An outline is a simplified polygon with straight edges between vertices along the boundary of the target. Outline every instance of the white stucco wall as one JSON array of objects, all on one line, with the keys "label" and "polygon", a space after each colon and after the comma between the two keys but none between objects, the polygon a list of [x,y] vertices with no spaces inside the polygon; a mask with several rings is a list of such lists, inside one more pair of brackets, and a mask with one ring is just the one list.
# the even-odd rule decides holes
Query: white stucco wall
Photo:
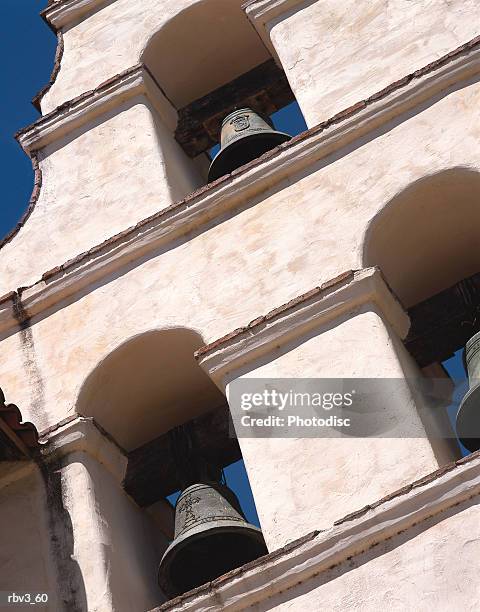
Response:
[{"label": "white stucco wall", "polygon": [[[27,340],[23,331],[1,341],[9,358],[0,365],[0,377],[5,394],[42,428],[72,413],[81,383],[102,359],[131,336],[153,329],[178,326],[195,329],[207,343],[346,270],[363,267],[363,237],[371,219],[391,199],[415,180],[456,166],[480,169],[477,141],[480,136],[478,116],[480,87],[473,84],[444,98],[431,107],[358,147],[321,162],[317,167],[280,185],[279,190],[262,193],[254,205],[228,214],[214,224],[166,248],[129,271],[117,272],[105,283],[97,283],[95,290],[35,323]],[[2,272],[0,294],[39,279],[43,272],[75,255],[80,245],[94,246],[98,234],[108,234],[111,221],[120,226],[117,216],[136,217],[138,205],[156,206],[155,185],[144,174],[134,180],[109,163],[110,148],[90,149],[90,158],[105,175],[98,181],[84,184],[80,167],[71,171],[84,195],[83,201],[94,207],[103,180],[105,213],[92,224],[85,208],[83,215],[71,210],[78,200],[63,197],[62,190],[69,189],[65,174],[70,166],[67,150],[62,150],[62,165],[48,165],[42,202],[21,231],[1,252]],[[122,181],[114,191],[107,170],[120,173]],[[133,176],[140,171],[134,163],[130,169]],[[73,141],[71,155],[80,152]],[[44,389],[39,400],[39,376]]]},{"label": "white stucco wall", "polygon": [[[3,465],[0,480],[0,591],[20,594],[29,593],[47,594],[49,599],[48,606],[41,609],[53,611],[58,609],[57,590],[55,565],[51,555],[49,520],[46,506],[47,500],[45,485],[38,470],[31,466],[21,467],[17,464]],[[18,604],[17,609],[26,609]]]},{"label": "white stucco wall", "polygon": [[141,220],[179,200],[203,183],[192,160],[187,158],[158,114],[144,96],[138,96],[41,149],[39,156],[42,181],[40,196],[28,221],[12,241],[1,249],[2,287],[18,283],[20,275],[27,284],[34,282],[44,272],[70,259]]},{"label": "white stucco wall", "polygon": [[[43,429],[76,412],[78,395],[86,378],[106,356],[128,339],[150,330],[177,327],[193,328],[207,343],[348,269],[363,267],[364,237],[370,223],[389,201],[418,179],[456,167],[480,170],[479,85],[470,84],[391,124],[239,206],[236,210],[103,280],[89,290],[2,337],[1,386],[9,400],[20,406],[24,417]],[[67,138],[40,151],[43,185],[40,198],[26,225],[1,251],[0,295],[38,280],[46,272],[178,199],[196,187],[198,180],[170,135],[143,98],[115,110]],[[378,89],[474,35],[473,2],[411,3],[404,2],[373,5],[368,16],[356,7],[312,3],[273,28],[271,35],[310,125]],[[241,442],[259,511],[271,550],[308,531],[330,525],[334,519],[434,469],[438,463],[427,440],[420,438],[412,440],[349,440],[348,447],[333,440],[299,440]],[[63,473],[65,501],[74,532],[75,556],[84,577],[89,610],[112,608],[113,597],[124,597],[125,606],[149,607],[159,603],[153,574],[157,552],[149,548],[146,519],[101,466],[81,460],[71,462]],[[65,32],[65,52],[59,77],[43,102],[46,111],[136,63],[153,31],[190,2],[169,3],[146,0],[141,12],[130,0],[117,0]],[[412,364],[392,346],[392,337],[377,314],[366,311],[318,335],[256,372],[268,375],[314,375],[401,376]],[[390,594],[400,575],[422,590],[428,579],[412,578],[399,556],[385,556],[357,569],[358,582],[348,583],[355,573],[346,573],[341,607],[335,587],[318,608],[315,590],[299,594],[294,609],[354,608],[359,602],[351,593],[365,590],[369,575],[382,575],[381,594]],[[25,524],[29,507],[31,493],[11,490],[5,501],[6,517]],[[442,532],[438,547],[440,575],[453,555]],[[43,545],[32,550],[42,584],[47,581]],[[419,549],[407,554],[413,568],[424,562],[424,544],[420,534]],[[397,409],[417,426],[411,397]],[[414,608],[413,596],[406,590],[399,603]],[[375,590],[365,609],[380,605]],[[130,539],[115,540],[125,527]],[[305,50],[295,36],[311,41]],[[358,59],[356,69],[349,67],[352,55]],[[463,551],[473,548],[459,537]],[[354,26],[343,20],[351,14]],[[457,533],[456,517],[451,533]]]},{"label": "white stucco wall", "polygon": [[[175,25],[178,35],[177,39],[173,38],[166,48],[161,47],[162,58],[146,58],[175,65],[178,56],[186,58],[175,70],[183,70],[185,75],[177,74],[163,82],[164,71],[160,70],[160,84],[179,107],[206,94],[266,60],[269,56],[260,39],[253,30],[241,8],[242,0],[144,0],[140,3],[133,3],[128,0],[116,0],[63,28],[64,38],[64,52],[59,73],[53,86],[44,97],[41,103],[43,114],[49,112],[64,102],[94,88],[106,80],[140,62],[153,36],[187,9],[194,8],[197,23],[201,19],[201,26],[195,30],[195,23],[181,18],[181,23]],[[187,94],[189,81],[192,85],[191,96]],[[208,74],[201,79],[202,69]],[[177,92],[176,81],[183,93]]]},{"label": "white stucco wall", "polygon": [[[85,379],[101,360],[130,337],[149,330],[178,326],[194,329],[207,343],[349,268],[362,268],[363,236],[370,220],[396,194],[418,178],[456,166],[479,167],[475,144],[478,134],[479,86],[472,85],[451,94],[423,112],[394,127],[358,148],[352,147],[346,157],[339,156],[321,163],[314,172],[290,179],[278,192],[265,192],[254,205],[227,215],[209,228],[191,235],[187,241],[178,240],[159,254],[96,285],[95,290],[37,320],[29,330],[12,335],[1,343],[10,357],[1,364],[0,376],[5,395],[21,407],[25,417],[33,420],[41,429],[75,412],[77,396]],[[413,475],[420,475],[433,467],[423,452],[412,453],[406,448],[405,460],[412,459],[410,467],[403,465],[399,485]],[[15,270],[4,291],[31,277],[31,258]],[[387,358],[390,348],[386,344],[376,358],[380,361]],[[86,241],[89,235],[88,225],[78,226],[78,231]],[[36,277],[43,268],[43,252],[39,251]],[[69,242],[59,242],[59,254],[71,248]],[[345,498],[339,504],[346,511],[353,498]],[[342,470],[346,478],[353,466],[347,461]],[[359,338],[370,341],[370,334],[358,329]],[[318,359],[331,351],[329,347],[319,349]],[[350,356],[345,354],[343,364],[350,369]],[[382,492],[386,493],[395,485],[390,481]],[[334,507],[327,520],[339,515]],[[12,243],[12,250],[21,238],[21,233]]]},{"label": "white stucco wall", "polygon": [[67,28],[64,34],[64,52],[61,64],[61,69],[53,86],[42,100],[42,112],[46,114],[64,102],[94,88],[101,83],[137,63],[150,37],[166,22],[183,9],[200,0],[179,0],[175,3],[153,0],[144,0],[140,11],[138,4],[125,0],[116,0],[72,27]]},{"label": "white stucco wall", "polygon": [[85,609],[91,612],[128,612],[133,609],[147,610],[162,601],[163,597],[157,585],[156,572],[161,556],[161,551],[155,547],[161,531],[154,528],[153,521],[124,492],[119,482],[95,459],[84,453],[71,453],[62,472],[64,503],[71,521],[74,544],[73,554],[83,578]]},{"label": "white stucco wall", "polygon": [[327,0],[299,3],[297,7],[269,24],[270,37],[301,108],[307,124],[310,128],[353,104],[366,98],[390,84],[446,54],[479,34],[478,21],[478,3],[474,0],[424,0],[413,2],[409,0],[371,0],[367,3],[354,0]]},{"label": "white stucco wall", "polygon": [[399,612],[407,610],[438,610],[442,612],[453,612],[461,609],[473,612],[480,604],[480,587],[478,582],[476,554],[480,539],[478,496],[470,503],[465,503],[432,519],[428,520],[340,565],[252,608],[257,612],[269,610],[284,611],[288,610],[301,612],[305,610],[341,612],[358,610],[373,612],[386,608]]},{"label": "white stucco wall", "polygon": [[[402,389],[399,384],[394,395],[387,390],[392,388],[386,381],[384,397],[378,396],[378,403],[363,404],[366,410],[379,410],[374,422],[380,431],[390,430],[387,435],[360,437],[333,437],[320,434],[314,438],[280,438],[274,435],[270,438],[238,438],[254,495],[263,531],[270,551],[277,549],[294,539],[312,531],[331,527],[335,520],[404,485],[437,468],[438,463],[417,412],[415,401],[406,382]],[[411,369],[410,357],[373,305],[365,305],[360,311],[320,328],[307,337],[282,348],[281,354],[265,364],[250,364],[242,378],[320,378],[368,378],[403,379]],[[359,391],[350,386],[343,391]]]}]

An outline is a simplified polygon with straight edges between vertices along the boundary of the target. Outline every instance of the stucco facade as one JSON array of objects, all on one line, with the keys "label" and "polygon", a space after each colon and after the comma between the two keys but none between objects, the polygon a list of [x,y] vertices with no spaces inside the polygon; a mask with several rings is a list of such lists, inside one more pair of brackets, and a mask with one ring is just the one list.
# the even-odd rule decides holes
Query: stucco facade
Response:
[{"label": "stucco facade", "polygon": [[[3,524],[17,506],[20,517],[34,515],[38,527],[17,528],[1,566],[1,590],[20,588],[11,578],[27,568],[34,590],[51,592],[52,609],[100,611],[152,610],[166,599],[156,584],[156,568],[169,539],[166,513],[139,507],[123,490],[128,453],[227,398],[230,384],[241,377],[405,378],[404,393],[383,399],[389,418],[409,434],[395,438],[239,440],[271,559],[252,567],[246,583],[232,575],[223,582],[234,594],[220,605],[203,592],[165,605],[170,609],[378,610],[386,604],[395,609],[477,609],[480,596],[473,574],[478,537],[478,458],[451,473],[474,474],[458,491],[456,477],[439,476],[445,496],[457,494],[433,518],[403,519],[372,553],[358,547],[296,582],[288,577],[288,593],[263,584],[262,572],[277,574],[280,585],[287,552],[274,552],[314,530],[322,530],[323,548],[335,547],[333,522],[459,459],[452,446],[433,435],[418,413],[422,400],[412,394],[406,379],[424,375],[403,344],[411,326],[407,309],[479,271],[478,237],[480,180],[480,41],[476,37],[475,1],[362,3],[279,0],[223,0],[141,1],[57,0],[43,14],[64,41],[56,79],[41,99],[42,118],[19,133],[18,141],[36,165],[36,187],[24,222],[1,246],[0,306],[1,388],[40,432],[42,444],[36,467],[15,470],[0,479],[0,516]],[[206,187],[206,157],[189,158],[174,137],[180,109],[273,56],[282,66],[310,129],[259,159]],[[291,562],[305,568],[315,552],[305,544],[304,559]],[[42,534],[29,555],[17,551],[28,549],[34,528]],[[408,493],[412,518],[422,499]],[[191,38],[196,24],[206,25],[198,41]],[[218,49],[230,44],[218,71]],[[57,504],[52,507],[48,487],[54,487]],[[178,48],[169,44],[178,31]]]}]

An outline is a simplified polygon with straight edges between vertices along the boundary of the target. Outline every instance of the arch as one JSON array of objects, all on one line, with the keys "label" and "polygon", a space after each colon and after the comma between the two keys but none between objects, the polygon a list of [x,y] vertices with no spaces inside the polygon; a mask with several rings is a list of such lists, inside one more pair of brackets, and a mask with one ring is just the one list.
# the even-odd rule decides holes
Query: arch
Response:
[{"label": "arch", "polygon": [[271,56],[250,24],[241,7],[244,0],[200,0],[179,12],[161,27],[149,40],[142,54],[141,61],[146,65],[169,99],[176,108],[181,108],[268,60]]},{"label": "arch", "polygon": [[171,428],[226,403],[223,395],[196,363],[192,353],[205,343],[201,336],[191,329],[178,327],[147,332],[134,337],[123,343],[98,364],[86,379],[80,390],[76,405],[76,413],[94,418],[125,450],[130,451],[154,439]]},{"label": "arch", "polygon": [[458,167],[439,172],[416,181],[400,192],[373,218],[366,231],[364,243],[363,262],[365,266],[379,266],[387,281],[404,306],[408,308],[436,294],[480,270],[480,252],[478,248],[480,224],[480,173],[475,170],[463,167]]}]

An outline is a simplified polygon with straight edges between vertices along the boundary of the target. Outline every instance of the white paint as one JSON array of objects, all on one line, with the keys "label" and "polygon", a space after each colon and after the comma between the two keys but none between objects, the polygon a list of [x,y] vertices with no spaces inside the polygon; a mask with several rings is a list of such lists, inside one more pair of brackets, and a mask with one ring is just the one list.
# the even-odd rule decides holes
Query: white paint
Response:
[{"label": "white paint", "polygon": [[2,248],[2,282],[28,285],[36,281],[44,272],[90,248],[144,218],[182,198],[201,184],[202,180],[191,160],[186,157],[145,95],[138,95],[123,102],[117,107],[94,119],[76,131],[68,133],[41,149],[39,154],[43,183],[39,198],[28,221],[12,241]]},{"label": "white paint", "polygon": [[[61,273],[61,282],[53,284],[53,279],[49,281],[49,289],[44,292],[42,283],[30,293],[29,309],[34,314],[76,290],[100,277],[111,273],[121,265],[156,248],[233,207],[245,202],[288,177],[307,169],[320,160],[331,161],[330,154],[345,154],[344,147],[433,96],[442,92],[446,94],[452,84],[475,75],[480,68],[480,50],[476,49],[467,55],[456,58],[446,65],[373,103],[360,112],[321,132],[312,134],[259,166],[235,176],[232,180],[189,200],[186,204],[167,211],[117,241],[110,247],[103,248],[87,262],[82,261],[66,279]],[[152,183],[152,187],[171,189],[172,197],[189,192],[200,181],[195,169],[171,139],[165,126],[171,129],[175,122],[171,107],[163,103],[147,77],[144,82],[150,99],[164,120],[156,124],[165,161],[167,185]],[[78,254],[78,241],[60,241],[56,250],[45,252],[39,248],[43,257],[25,258],[21,267],[16,260],[12,270],[13,278],[4,275],[0,282],[0,293],[34,283],[48,269]],[[92,97],[80,103],[82,122],[98,109],[97,103],[109,104],[112,97],[109,93]],[[98,237],[107,238],[112,235],[112,218],[96,215],[95,230]],[[49,120],[58,135],[66,124],[71,126],[77,112],[76,107],[70,113]],[[67,191],[58,192],[56,204],[69,208],[73,202],[64,199]],[[11,324],[10,307],[0,315],[0,327]],[[139,68],[139,74],[128,78],[135,89],[146,74]],[[45,184],[56,169],[41,163]],[[96,245],[91,243],[92,229],[87,225],[81,244]],[[114,91],[124,92],[123,79],[111,86]],[[99,163],[106,164],[104,148],[98,148]],[[23,229],[13,244],[16,252],[21,250],[17,243],[23,239]],[[28,141],[42,135],[41,129],[39,136],[36,131],[24,135]],[[22,276],[23,266],[29,270],[29,277]],[[2,252],[3,257],[11,251],[7,246]],[[131,218],[133,211],[129,209],[125,219]],[[78,150],[72,146],[72,153],[78,156]],[[82,184],[80,188],[90,190],[90,186]],[[33,233],[40,239],[40,230]],[[76,229],[82,231],[84,223]],[[141,206],[148,205],[148,198]],[[107,199],[114,197],[108,192]],[[28,228],[32,227],[31,219]]]},{"label": "white paint", "polygon": [[[382,423],[391,426],[388,436],[344,437],[333,432],[333,436],[312,438],[239,438],[240,444],[266,542],[271,551],[315,529],[326,529],[339,517],[409,483],[438,467],[438,460],[418,415],[416,401],[406,381],[394,396],[388,393],[377,398],[376,408],[383,416]],[[251,362],[237,373],[243,378],[373,378],[402,379],[408,375],[409,357],[393,331],[385,324],[375,306],[367,304],[355,312],[326,324],[272,352],[266,358]],[[237,372],[229,374],[230,381]]]},{"label": "white paint", "polygon": [[[44,399],[37,401],[39,379],[31,376],[21,333],[1,342],[10,358],[1,363],[0,375],[5,393],[20,406],[26,418],[33,418],[41,429],[55,423],[75,411],[76,397],[87,376],[108,354],[131,337],[150,330],[179,326],[195,330],[207,343],[349,269],[363,268],[364,236],[370,222],[388,202],[416,180],[455,167],[480,168],[476,142],[480,135],[478,116],[480,89],[472,84],[450,95],[359,147],[347,148],[269,189],[266,177],[261,195],[255,196],[245,188],[237,205],[244,199],[253,204],[217,218],[214,224],[168,243],[152,242],[159,249],[151,251],[142,240],[152,230],[139,228],[137,252],[124,251],[122,264],[137,259],[132,269],[110,269],[110,276],[88,276],[86,282],[96,282],[95,291],[71,297],[69,302],[32,326],[34,354],[44,386]],[[76,255],[79,242],[89,246],[95,242],[95,232],[104,233],[112,222],[123,229],[127,218],[136,214],[136,206],[157,205],[156,184],[137,175],[141,170],[125,150],[127,172],[111,175],[120,168],[105,158],[101,164],[88,164],[86,148],[80,169],[72,168],[71,159],[80,154],[76,139],[69,148],[56,151],[60,163],[45,178],[45,188],[38,207],[17,237],[2,252],[2,293],[37,279],[47,269],[65,260],[67,254]],[[104,136],[111,139],[134,129],[125,127],[125,119],[142,119],[142,106],[116,116]],[[117,186],[96,217],[100,224],[87,225],[89,203],[95,209],[101,183],[109,188],[117,177]],[[220,203],[226,189],[232,194],[238,184],[233,182],[209,194],[209,200],[200,200],[205,220],[211,201]],[[74,190],[65,198],[72,182],[84,190],[80,201]],[[92,185],[85,181],[85,169],[91,173]],[[93,140],[98,127],[83,136]],[[94,266],[102,266],[102,256],[94,260]],[[50,241],[46,241],[45,222],[49,228]],[[179,217],[173,217],[171,228],[176,228]],[[139,253],[148,255],[138,264]],[[120,157],[124,149],[120,145],[116,153]],[[136,194],[141,189],[143,196],[140,202]],[[83,263],[74,273],[82,274]],[[411,149],[416,153],[411,164]]]},{"label": "white paint", "polygon": [[3,477],[0,483],[0,534],[1,539],[0,556],[0,591],[21,594],[28,593],[46,593],[49,598],[49,605],[43,609],[53,612],[59,609],[58,594],[56,580],[55,561],[52,557],[47,506],[48,500],[44,484],[38,469],[30,465],[30,469],[15,470],[15,464],[2,464],[2,473],[6,469],[13,475],[10,479]]},{"label": "white paint", "polygon": [[329,0],[312,2],[307,0],[268,24],[270,37],[301,108],[308,126],[313,126],[355,103],[366,98],[406,75],[439,58],[477,35],[478,3],[474,0],[422,0],[414,2],[403,0],[388,2],[384,0],[372,0],[366,5],[355,0]]},{"label": "white paint", "polygon": [[[208,342],[349,269],[364,268],[365,237],[386,206],[416,181],[455,167],[453,185],[465,169],[480,171],[478,54],[475,50],[366,109],[323,134],[293,145],[275,158],[149,222],[79,263],[24,292],[35,317],[22,329],[12,327],[11,303],[2,325],[0,380],[4,391],[41,430],[79,411],[81,390],[92,372],[126,341],[152,330],[187,328]],[[185,196],[202,181],[172,137],[176,114],[147,89],[134,96],[93,97],[78,115],[54,116],[39,154],[44,183],[38,203],[24,228],[2,250],[1,294],[20,286],[37,284],[42,274]],[[272,26],[272,40],[311,124],[446,52],[474,34],[473,1],[409,4],[409,19],[404,19],[405,2],[373,4],[370,8],[327,2],[310,3]],[[370,515],[341,551],[342,560],[374,536],[383,542],[393,521],[409,530],[412,540],[394,540],[391,549],[324,585],[312,575],[332,559],[332,532],[339,543],[348,531],[334,531],[320,537],[322,551],[308,547],[266,607],[313,609],[319,600],[326,609],[377,609],[387,601],[390,608],[415,609],[419,595],[435,608],[443,595],[462,608],[478,607],[476,572],[478,520],[473,507],[448,517],[438,530],[411,531],[412,517],[423,518],[428,510],[437,512],[478,491],[477,475],[462,468],[458,481],[443,478],[434,501],[412,496],[411,507],[392,506],[390,515]],[[330,528],[335,519],[434,469],[444,459],[425,436],[411,439],[299,440],[240,441],[269,546],[273,548],[318,527]],[[125,456],[81,420],[52,434],[53,456],[62,458],[63,502],[73,530],[73,558],[81,571],[88,611],[147,609],[162,602],[154,577],[165,530],[126,496],[119,483],[125,468]],[[332,319],[261,363],[248,363],[255,376],[406,376],[416,371],[383,307],[370,298],[351,310],[331,304],[344,318]],[[65,33],[65,51],[59,76],[42,103],[46,112],[138,63],[157,32],[183,10],[202,3],[117,0],[74,21]],[[49,588],[48,530],[43,515],[29,522],[29,514],[40,493],[20,487],[20,470],[1,488],[0,518],[24,530],[27,544],[37,526],[45,539],[31,548],[32,576]],[[403,393],[386,405],[392,419],[415,434],[423,433],[416,402],[406,385]],[[130,416],[141,425],[132,445],[148,439],[153,427],[133,395]],[[452,558],[462,561],[464,593],[458,593],[456,574],[447,570]],[[428,291],[437,292],[452,278],[434,274]],[[282,556],[268,570],[269,578],[286,575]],[[250,587],[242,583],[231,607],[244,605]],[[161,356],[182,371],[168,342]],[[111,386],[98,377],[99,397],[108,399]],[[7,535],[7,551],[16,551],[18,541]],[[296,588],[303,568],[310,584]],[[472,222],[466,238],[479,233]],[[32,132],[28,148],[41,136]],[[453,188],[452,207],[460,203]],[[395,601],[393,588],[404,588]],[[178,422],[187,413],[179,407]],[[116,418],[113,403],[108,418]],[[287,595],[278,593],[290,584]]]},{"label": "white paint", "polygon": [[78,598],[85,601],[85,608],[92,612],[127,612],[133,609],[147,610],[163,599],[156,582],[156,570],[161,557],[161,550],[156,550],[156,536],[161,535],[147,514],[141,511],[135,503],[126,496],[122,488],[102,466],[87,454],[74,452],[68,455],[62,474],[64,503],[72,524],[74,545],[73,557],[84,580],[84,594],[79,593]]}]

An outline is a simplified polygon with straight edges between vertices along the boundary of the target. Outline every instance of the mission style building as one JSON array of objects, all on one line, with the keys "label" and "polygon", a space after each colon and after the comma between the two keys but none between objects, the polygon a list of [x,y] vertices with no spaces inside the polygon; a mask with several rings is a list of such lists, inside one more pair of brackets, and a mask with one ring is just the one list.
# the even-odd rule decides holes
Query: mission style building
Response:
[{"label": "mission style building", "polygon": [[[27,212],[0,248],[0,591],[49,595],[43,610],[85,612],[144,612],[156,610],[293,610],[298,611],[479,610],[478,554],[480,543],[480,454],[462,455],[445,409],[431,408],[428,397],[411,380],[453,388],[443,363],[480,330],[480,44],[477,0],[202,0],[53,0],[41,14],[59,38],[52,81],[33,100],[42,116],[16,136],[35,169],[35,184]],[[374,402],[395,435],[234,437],[227,398],[242,379],[305,379],[395,379],[397,392],[379,391]],[[249,525],[222,478],[222,469],[243,457],[262,529]],[[296,101],[309,129],[291,138],[277,133],[268,117]],[[222,148],[209,177],[210,151],[222,134]],[[475,349],[467,357],[473,390]],[[166,498],[183,490],[175,510]]]}]

